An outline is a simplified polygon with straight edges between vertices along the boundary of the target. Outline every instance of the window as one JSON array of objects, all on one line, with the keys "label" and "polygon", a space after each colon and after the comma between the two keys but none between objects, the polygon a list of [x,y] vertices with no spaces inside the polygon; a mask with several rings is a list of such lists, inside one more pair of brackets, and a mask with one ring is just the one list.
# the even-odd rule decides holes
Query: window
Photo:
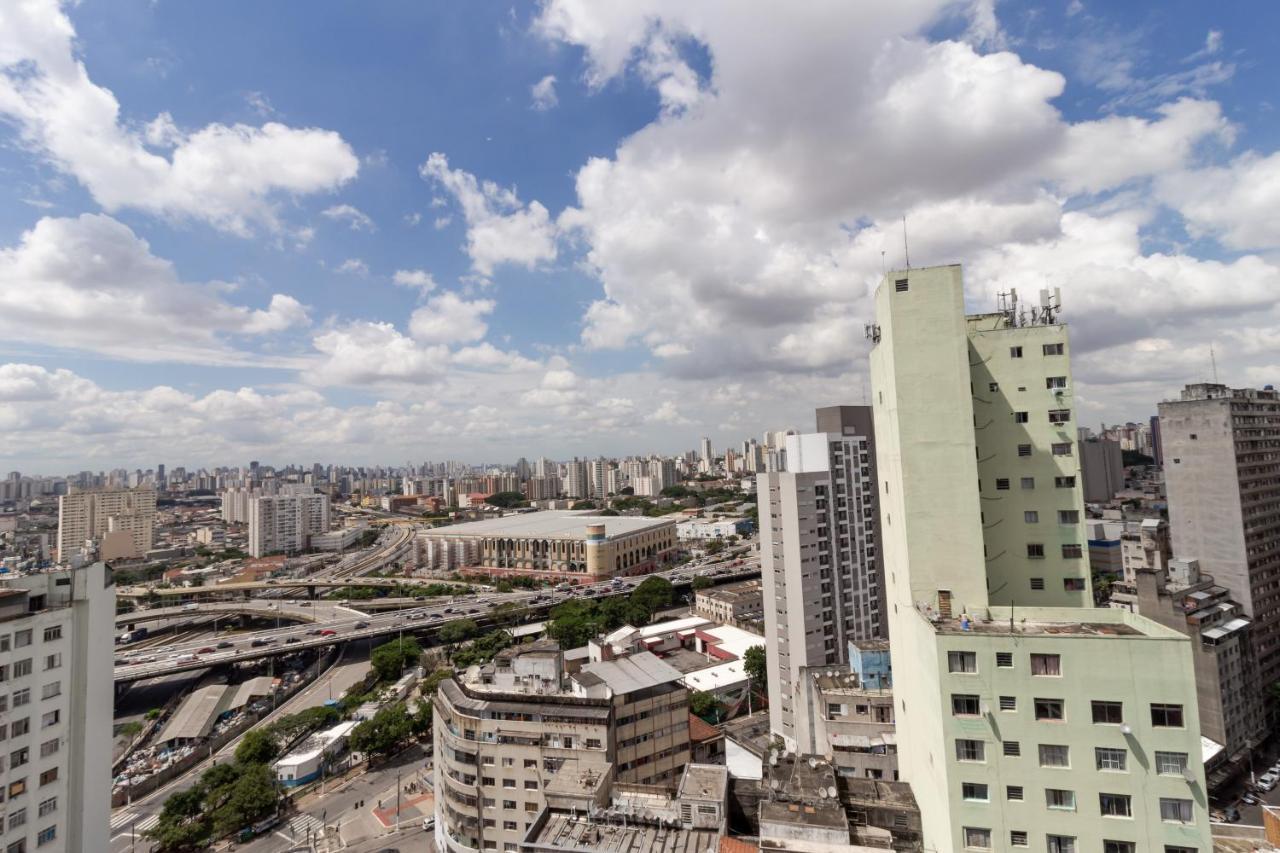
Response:
[{"label": "window", "polygon": [[1034,477],[1022,477],[1020,480],[1020,488],[1024,490],[1031,490],[1035,488],[1035,482]]},{"label": "window", "polygon": [[1021,830],[1010,830],[1010,846],[1025,847],[1029,846],[1028,837],[1028,832]]},{"label": "window", "polygon": [[12,704],[14,708],[24,706],[30,702],[30,688],[23,688],[15,691],[12,695]]},{"label": "window", "polygon": [[956,739],[956,757],[958,761],[983,762],[985,758],[984,742],[979,740],[965,739]]},{"label": "window", "polygon": [[1190,823],[1194,820],[1192,801],[1188,799],[1170,798],[1161,797],[1160,802],[1160,814],[1163,821],[1183,823]]},{"label": "window", "polygon": [[52,783],[58,779],[58,767],[54,767],[41,773],[39,777],[39,783],[41,786]]},{"label": "window", "polygon": [[1176,704],[1170,704],[1152,703],[1151,708],[1152,725],[1158,727],[1173,727],[1180,728],[1184,726],[1182,705]]},{"label": "window", "polygon": [[1024,801],[1024,791],[1023,786],[1017,785],[1011,785],[1006,788],[1007,799],[1010,801]]},{"label": "window", "polygon": [[1028,510],[1024,512],[1024,522],[1026,523],[1033,524],[1038,523],[1038,511]]},{"label": "window", "polygon": [[1044,546],[1042,543],[1028,543],[1026,547],[1027,558],[1039,559],[1045,557]]},{"label": "window", "polygon": [[32,659],[28,658],[16,662],[13,666],[13,674],[15,678],[29,675],[33,670]]},{"label": "window", "polygon": [[524,780],[524,790],[538,790],[538,784],[536,780]]},{"label": "window", "polygon": [[989,382],[989,392],[997,392],[999,389],[998,382]]},{"label": "window", "polygon": [[1029,423],[1028,413],[1024,411],[1013,412],[1015,423]]},{"label": "window", "polygon": [[1069,748],[1065,745],[1048,745],[1042,744],[1038,746],[1039,760],[1040,767],[1051,767],[1064,768],[1069,767]]},{"label": "window", "polygon": [[1075,524],[1079,522],[1080,518],[1078,510],[1058,510],[1058,520],[1060,524]]},{"label": "window", "polygon": [[1051,446],[1051,451],[1054,456],[1069,456],[1073,455],[1072,444],[1069,442],[1064,442],[1062,443],[1053,443]]},{"label": "window", "polygon": [[593,749],[603,749],[601,740],[597,738],[588,738],[586,741],[586,748]]},{"label": "window", "polygon": [[1075,796],[1074,791],[1059,789],[1045,789],[1046,805],[1049,809],[1075,811]]},{"label": "window", "polygon": [[1071,592],[1080,591],[1084,591],[1086,587],[1086,581],[1082,578],[1064,578],[1063,582],[1064,590]]},{"label": "window", "polygon": [[52,797],[43,801],[39,804],[38,811],[39,816],[43,817],[57,810],[57,797]]},{"label": "window", "polygon": [[1063,700],[1059,699],[1053,699],[1035,698],[1034,703],[1036,720],[1051,721],[1062,721],[1064,717]]},{"label": "window", "polygon": [[1134,842],[1108,840],[1104,840],[1104,848],[1103,853],[1136,853],[1136,847]]},{"label": "window", "polygon": [[1132,817],[1130,799],[1129,795],[1099,793],[1100,813],[1105,817]]},{"label": "window", "polygon": [[962,783],[962,798],[967,801],[985,802],[989,802],[988,785],[980,783]]},{"label": "window", "polygon": [[965,847],[969,849],[990,849],[991,845],[991,833],[989,829],[982,828],[964,827],[964,837]]},{"label": "window", "polygon": [[1016,757],[1021,755],[1020,746],[1020,742],[1016,741],[1003,741],[1003,754],[1008,757]]},{"label": "window", "polygon": [[1188,757],[1187,753],[1157,751],[1154,756],[1158,775],[1182,775],[1188,767]]},{"label": "window", "polygon": [[1007,478],[996,478],[996,490],[1010,490],[1010,480]]},{"label": "window", "polygon": [[61,695],[61,689],[60,682],[53,682],[42,687],[42,699],[46,700]]},{"label": "window", "polygon": [[1030,655],[1031,673],[1036,676],[1061,676],[1060,654],[1040,654],[1034,653]]},{"label": "window", "polygon": [[482,766],[495,766],[495,757],[491,755],[485,755],[481,757],[481,762]]},{"label": "window", "polygon": [[503,821],[503,827],[504,831],[516,831],[518,828],[518,823],[515,821]]},{"label": "window", "polygon": [[[505,768],[514,766],[514,757],[502,757],[502,766]],[[488,759],[486,763],[492,763],[492,759]]]},{"label": "window", "polygon": [[1064,345],[1061,343],[1054,343],[1052,344],[1045,344],[1042,346],[1043,356],[1063,355],[1064,351]]},{"label": "window", "polygon": [[1048,853],[1076,853],[1075,837],[1052,835],[1047,835],[1047,849]]},{"label": "window", "polygon": [[518,806],[517,801],[503,800],[503,809],[510,810],[515,810]]},{"label": "window", "polygon": [[1070,422],[1070,409],[1056,409],[1048,411],[1048,419],[1051,424],[1061,425]]},{"label": "window", "polygon": [[1164,853],[1200,853],[1194,848],[1171,845],[1164,845]]},{"label": "window", "polygon": [[976,660],[976,653],[967,651],[950,651],[948,654],[948,660],[949,672],[956,673],[977,673]]},{"label": "window", "polygon": [[958,694],[952,694],[952,703],[953,715],[960,716],[977,716],[981,713],[979,698],[977,695]]},{"label": "window", "polygon": [[1011,346],[1010,349],[1010,358],[1023,358],[1023,347],[1019,346]]},{"label": "window", "polygon": [[1044,578],[1034,577],[1029,579],[1031,590],[1045,590]]},{"label": "window", "polygon": [[1013,656],[1011,652],[996,652],[996,664],[998,668],[1013,668]]},{"label": "window", "polygon": [[1094,700],[1091,703],[1092,719],[1095,724],[1123,724],[1122,702]]},{"label": "window", "polygon": [[1049,377],[1046,377],[1046,387],[1048,390],[1067,388],[1067,377],[1063,376],[1053,376]]},{"label": "window", "polygon": [[1127,752],[1123,749],[1115,748],[1095,747],[1096,769],[1100,771],[1126,771]]},{"label": "window", "polygon": [[62,637],[62,626],[52,626],[44,629],[43,638],[45,642],[56,641]]},{"label": "window", "polygon": [[1079,544],[1062,544],[1061,549],[1063,558],[1070,559],[1079,559],[1083,557],[1082,546]]},{"label": "window", "polygon": [[27,734],[30,730],[30,722],[29,718],[20,718],[12,722],[11,729],[11,736],[18,737]]},{"label": "window", "polygon": [[509,789],[516,787],[515,780],[511,779],[504,778],[502,781],[502,787]]},{"label": "window", "polygon": [[1075,476],[1059,476],[1055,478],[1055,487],[1060,488],[1075,488]]},{"label": "window", "polygon": [[999,696],[999,707],[1001,711],[1016,711],[1017,704],[1015,696]]},{"label": "window", "polygon": [[56,836],[56,826],[51,826],[39,831],[37,838],[37,845],[40,846],[55,840]]},{"label": "window", "polygon": [[15,632],[14,637],[14,648],[21,648],[30,645],[32,642],[33,634],[32,630],[28,629]]},{"label": "window", "polygon": [[908,291],[909,285],[909,280],[904,278],[895,280],[895,292],[904,292]]},{"label": "window", "polygon": [[9,755],[9,764],[12,769],[26,764],[29,760],[29,748],[25,747],[12,751]]},{"label": "window", "polygon": [[11,650],[11,637],[9,634],[0,635],[0,652],[6,652]]},{"label": "window", "polygon": [[40,747],[40,752],[41,758],[46,758],[58,752],[59,750],[59,740],[56,738],[43,742]]}]

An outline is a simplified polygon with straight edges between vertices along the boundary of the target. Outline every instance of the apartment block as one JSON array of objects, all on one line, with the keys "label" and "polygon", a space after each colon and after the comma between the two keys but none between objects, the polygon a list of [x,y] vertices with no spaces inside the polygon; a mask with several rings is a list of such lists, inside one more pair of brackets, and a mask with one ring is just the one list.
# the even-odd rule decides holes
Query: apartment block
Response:
[{"label": "apartment block", "polygon": [[249,516],[249,549],[252,556],[259,557],[274,553],[295,553],[309,548],[312,536],[326,533],[329,528],[329,499],[327,495],[312,493],[310,488],[303,487],[284,494],[255,496],[251,501]]},{"label": "apartment block", "polygon": [[1159,423],[1174,551],[1180,558],[1193,559],[1237,600],[1253,620],[1252,630],[1260,688],[1280,682],[1280,464],[1275,454],[1280,442],[1280,394],[1271,389],[1232,389],[1224,385],[1205,383],[1185,386],[1179,400],[1159,404]]},{"label": "apartment block", "polygon": [[757,622],[763,618],[764,608],[763,587],[760,580],[754,579],[737,583],[695,591],[694,614],[719,623]]},{"label": "apartment block", "polygon": [[1046,296],[1038,308],[1021,308],[1010,298],[1001,312],[966,318],[960,267],[952,266],[890,272],[876,291],[871,369],[900,774],[911,785],[920,809],[925,846],[936,851],[1036,849],[1059,853],[1211,850],[1191,641],[1180,632],[1124,610],[1092,608],[1083,553],[1082,502],[1075,456],[1067,330],[1057,322],[1056,302]]},{"label": "apartment block", "polygon": [[105,488],[77,490],[59,498],[58,560],[66,562],[89,542],[94,542],[104,559],[127,559],[140,557],[153,547],[156,494],[152,486],[133,489]]},{"label": "apartment block", "polygon": [[616,782],[646,785],[675,785],[690,761],[687,690],[679,684],[681,673],[648,652],[588,663],[573,675],[566,674],[562,653],[554,643],[546,641],[505,651],[486,667],[442,681],[435,699],[436,844],[439,850],[461,852],[516,849],[546,805],[548,780],[570,760],[595,765],[610,764]]},{"label": "apartment block", "polygon": [[110,570],[101,562],[79,568],[7,577],[0,589],[0,739],[0,848],[9,851],[55,850],[82,853],[99,850],[109,834],[113,686],[112,649],[116,592]]},{"label": "apartment block", "polygon": [[807,694],[801,702],[807,711],[797,718],[798,752],[804,755],[827,755],[838,775],[854,778],[894,781],[899,780],[893,694],[891,690],[865,687],[854,672],[820,667],[801,671],[802,683]]},{"label": "apartment block", "polygon": [[1108,503],[1121,491],[1125,488],[1124,469],[1122,461],[1122,450],[1119,442],[1097,438],[1080,441],[1078,445],[1081,461],[1084,496],[1084,500],[1089,503]]}]

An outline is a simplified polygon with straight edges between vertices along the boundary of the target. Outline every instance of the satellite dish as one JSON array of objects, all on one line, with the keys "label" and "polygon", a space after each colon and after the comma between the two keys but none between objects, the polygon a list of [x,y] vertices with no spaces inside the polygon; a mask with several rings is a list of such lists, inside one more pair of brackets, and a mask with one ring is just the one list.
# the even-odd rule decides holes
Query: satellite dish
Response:
[{"label": "satellite dish", "polygon": [[1132,733],[1132,729],[1130,725],[1126,724],[1122,724],[1120,727],[1120,731],[1125,735],[1128,735]]},{"label": "satellite dish", "polygon": [[825,799],[827,796],[827,792],[825,788],[820,788],[818,792],[820,799]]},{"label": "satellite dish", "polygon": [[837,796],[837,788],[834,786],[830,786],[827,791],[829,797],[834,798]]},{"label": "satellite dish", "polygon": [[1196,781],[1195,773],[1190,766],[1183,769],[1182,774],[1183,778],[1189,785]]},{"label": "satellite dish", "polygon": [[811,769],[815,769],[817,766],[817,759],[811,756],[808,760],[808,764]]},{"label": "satellite dish", "polygon": [[770,779],[770,787],[774,790],[778,790],[780,783],[778,779]]}]

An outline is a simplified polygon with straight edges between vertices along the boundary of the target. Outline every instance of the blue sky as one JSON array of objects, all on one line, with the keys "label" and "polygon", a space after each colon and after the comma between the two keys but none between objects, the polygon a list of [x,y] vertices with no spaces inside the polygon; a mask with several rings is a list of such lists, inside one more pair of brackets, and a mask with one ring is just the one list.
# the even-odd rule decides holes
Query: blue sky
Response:
[{"label": "blue sky", "polygon": [[80,2],[22,0],[0,15],[0,273],[0,433],[0,466],[47,472],[120,465],[231,464],[246,458],[363,463],[683,451],[705,433],[720,447],[777,427],[808,427],[814,405],[858,401],[866,386],[863,329],[882,259],[900,262],[898,221],[908,215],[914,263],[964,263],[971,308],[988,309],[997,288],[1060,285],[1074,332],[1079,421],[1142,419],[1183,383],[1206,378],[1212,345],[1224,380],[1242,385],[1277,380],[1280,172],[1275,94],[1280,15],[1273,4],[1010,2],[763,3],[553,0],[532,4]]}]

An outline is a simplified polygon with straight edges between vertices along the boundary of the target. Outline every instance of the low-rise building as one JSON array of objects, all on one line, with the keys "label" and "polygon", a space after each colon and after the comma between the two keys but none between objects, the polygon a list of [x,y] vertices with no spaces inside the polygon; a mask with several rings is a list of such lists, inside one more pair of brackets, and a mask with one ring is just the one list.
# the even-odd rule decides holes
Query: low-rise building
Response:
[{"label": "low-rise building", "polygon": [[289,753],[274,763],[277,781],[285,787],[296,787],[319,778],[334,757],[344,750],[351,731],[359,724],[355,720],[349,720],[310,736]]},{"label": "low-rise building", "polygon": [[764,611],[762,582],[757,578],[747,581],[699,590],[695,594],[694,614],[719,623],[756,622],[763,620]]},{"label": "low-rise building", "polygon": [[801,713],[797,715],[797,739],[799,751],[806,754],[828,755],[838,775],[860,778],[896,781],[898,777],[897,752],[893,692],[887,689],[869,689],[862,686],[854,672],[833,668],[807,668],[802,671],[804,694],[799,699]]},{"label": "low-rise building", "polygon": [[748,535],[751,531],[751,521],[744,517],[720,517],[711,519],[695,518],[680,522],[677,526],[677,537],[682,541],[718,539],[734,536]]}]

